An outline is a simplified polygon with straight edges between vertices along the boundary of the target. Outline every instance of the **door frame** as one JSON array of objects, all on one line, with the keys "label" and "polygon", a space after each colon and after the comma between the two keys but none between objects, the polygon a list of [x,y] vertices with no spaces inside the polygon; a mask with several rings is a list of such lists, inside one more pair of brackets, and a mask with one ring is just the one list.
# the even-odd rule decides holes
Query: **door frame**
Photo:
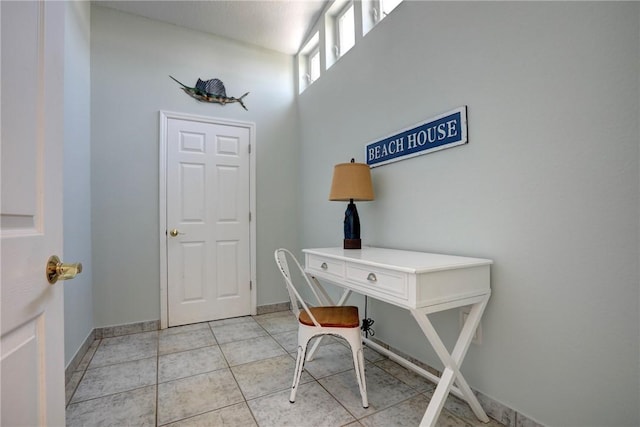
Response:
[{"label": "door frame", "polygon": [[175,119],[246,128],[249,132],[249,147],[250,151],[249,162],[249,206],[251,215],[249,235],[250,259],[250,278],[252,285],[250,290],[251,308],[251,315],[257,315],[256,247],[256,164],[255,123],[175,112],[160,110],[159,115],[159,212],[160,274],[160,327],[165,330],[168,326],[168,287],[167,252],[167,182],[168,119]]}]

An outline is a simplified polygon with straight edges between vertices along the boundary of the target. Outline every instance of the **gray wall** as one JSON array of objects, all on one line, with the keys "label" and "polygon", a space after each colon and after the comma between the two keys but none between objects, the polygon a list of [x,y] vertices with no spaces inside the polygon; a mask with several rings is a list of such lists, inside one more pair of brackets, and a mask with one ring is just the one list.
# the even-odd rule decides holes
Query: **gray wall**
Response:
[{"label": "gray wall", "polygon": [[[344,203],[327,202],[333,164],[355,158],[362,161],[366,143],[456,107],[468,104],[469,144],[373,169],[376,201],[358,203],[364,244],[492,258],[492,297],[482,322],[483,344],[471,347],[462,369],[471,386],[547,426],[638,426],[639,302],[639,143],[640,3],[510,3],[404,2],[298,98],[302,148],[301,247],[340,246]],[[441,365],[406,312],[388,305],[370,303],[376,337],[435,366]],[[450,345],[458,331],[458,312],[432,316]]]},{"label": "gray wall", "polygon": [[91,236],[90,139],[90,2],[66,2],[65,41],[64,138],[64,198],[63,202],[64,216],[64,262],[82,262],[84,271],[73,280],[64,282],[65,326],[65,366],[69,363],[94,328],[93,315]]},{"label": "gray wall", "polygon": [[[296,207],[298,148],[294,101],[293,59],[289,56],[100,7],[91,8],[91,125],[92,211],[95,325],[99,327],[160,319],[158,182],[159,178],[158,111],[164,110],[256,122],[257,204],[257,298],[258,306],[286,300],[286,292],[273,262],[273,250],[280,246],[297,247],[296,225],[299,217]],[[197,102],[183,93],[169,75],[187,84],[194,84],[197,78],[221,78],[230,96],[239,96],[248,90],[251,94],[245,99],[248,111],[243,110],[238,104],[222,105]]]}]

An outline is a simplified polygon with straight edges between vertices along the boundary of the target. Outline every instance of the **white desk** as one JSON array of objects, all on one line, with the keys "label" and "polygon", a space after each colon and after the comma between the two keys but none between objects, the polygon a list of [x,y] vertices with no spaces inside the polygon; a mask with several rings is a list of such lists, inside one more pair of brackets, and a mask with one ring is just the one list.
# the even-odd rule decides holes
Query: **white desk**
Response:
[{"label": "white desk", "polygon": [[[306,272],[314,278],[323,279],[342,287],[345,291],[337,304],[342,305],[353,291],[409,310],[444,365],[442,375],[438,377],[365,338],[367,345],[383,353],[404,366],[415,371],[438,384],[420,425],[425,426],[435,426],[449,391],[467,401],[476,416],[484,422],[489,422],[488,418],[460,371],[460,366],[465,356],[490,296],[490,268],[492,260],[379,248],[366,247],[359,250],[346,250],[339,248],[304,249]],[[472,307],[452,352],[448,351],[428,318],[428,314],[460,307],[468,305]],[[315,280],[328,304],[334,304],[319,283]]]}]

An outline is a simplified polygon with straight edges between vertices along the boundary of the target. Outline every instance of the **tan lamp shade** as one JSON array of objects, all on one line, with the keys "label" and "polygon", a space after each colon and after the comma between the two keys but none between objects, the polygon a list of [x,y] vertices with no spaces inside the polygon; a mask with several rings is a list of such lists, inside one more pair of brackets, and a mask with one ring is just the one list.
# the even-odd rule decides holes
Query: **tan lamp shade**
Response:
[{"label": "tan lamp shade", "polygon": [[352,199],[355,201],[369,201],[374,200],[374,193],[371,179],[370,168],[366,163],[344,163],[335,165],[334,170],[329,200],[334,201],[349,201]]}]

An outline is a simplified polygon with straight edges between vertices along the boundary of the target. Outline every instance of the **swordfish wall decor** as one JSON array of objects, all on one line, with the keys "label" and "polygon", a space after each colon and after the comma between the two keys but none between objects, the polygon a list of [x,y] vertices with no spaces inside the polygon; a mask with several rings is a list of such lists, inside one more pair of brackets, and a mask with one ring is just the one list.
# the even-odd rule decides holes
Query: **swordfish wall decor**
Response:
[{"label": "swordfish wall decor", "polygon": [[195,87],[188,87],[176,79],[171,76],[168,76],[173,80],[182,86],[182,90],[190,96],[197,100],[202,102],[217,103],[224,105],[237,102],[246,110],[247,109],[243,101],[243,99],[250,93],[248,92],[238,98],[232,97],[227,97],[225,87],[222,81],[216,78],[204,81],[199,78]]}]

